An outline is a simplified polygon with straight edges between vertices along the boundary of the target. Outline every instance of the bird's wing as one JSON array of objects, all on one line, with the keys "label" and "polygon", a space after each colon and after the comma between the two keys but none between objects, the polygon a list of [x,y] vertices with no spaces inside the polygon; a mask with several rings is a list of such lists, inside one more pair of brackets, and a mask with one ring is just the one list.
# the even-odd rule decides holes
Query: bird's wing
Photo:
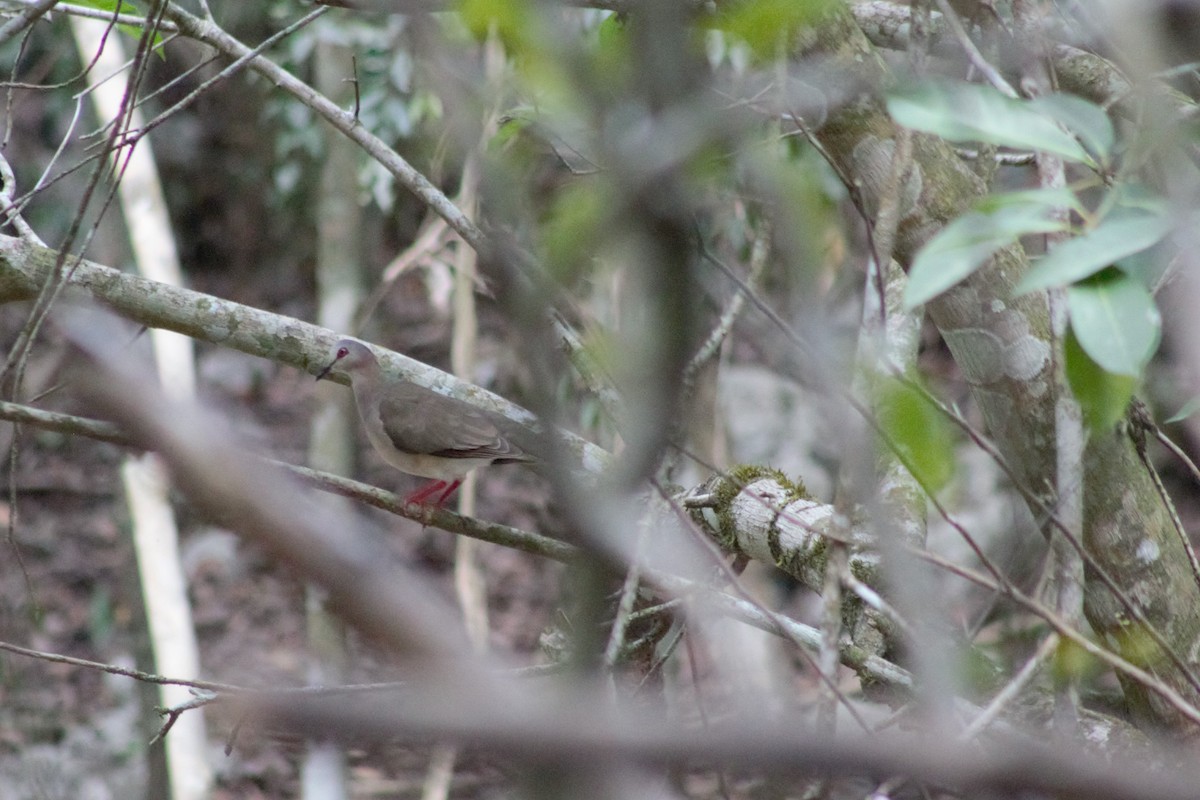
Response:
[{"label": "bird's wing", "polygon": [[508,441],[493,421],[481,410],[470,404],[411,383],[391,387],[380,403],[380,416],[384,431],[395,447],[407,453],[432,455],[447,458],[487,458],[499,460],[527,460],[523,451]]}]

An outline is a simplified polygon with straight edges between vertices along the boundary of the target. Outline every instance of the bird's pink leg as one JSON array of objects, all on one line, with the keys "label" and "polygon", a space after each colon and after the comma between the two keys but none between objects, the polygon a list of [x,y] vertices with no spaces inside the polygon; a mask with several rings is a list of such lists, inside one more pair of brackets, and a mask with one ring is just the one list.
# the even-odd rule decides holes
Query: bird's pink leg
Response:
[{"label": "bird's pink leg", "polygon": [[406,497],[405,504],[425,504],[432,495],[445,488],[447,482],[439,480],[435,480],[428,483],[413,493]]},{"label": "bird's pink leg", "polygon": [[[439,509],[459,486],[462,482],[461,478],[453,481],[433,480],[406,498],[405,504],[430,504]],[[442,492],[435,503],[429,503],[431,497],[438,493]]]},{"label": "bird's pink leg", "polygon": [[448,483],[447,487],[437,501],[436,506],[440,508],[462,483],[462,479],[457,479]]}]

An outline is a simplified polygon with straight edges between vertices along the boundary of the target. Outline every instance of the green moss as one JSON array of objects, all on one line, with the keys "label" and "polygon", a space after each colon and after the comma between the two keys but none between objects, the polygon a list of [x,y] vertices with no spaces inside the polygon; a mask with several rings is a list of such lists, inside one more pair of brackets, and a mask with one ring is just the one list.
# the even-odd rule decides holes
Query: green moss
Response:
[{"label": "green moss", "polygon": [[717,529],[712,533],[719,544],[726,549],[735,549],[736,533],[736,525],[730,510],[732,502],[750,484],[763,479],[770,480],[783,487],[788,493],[783,505],[802,499],[812,499],[802,481],[794,481],[778,469],[756,465],[741,464],[731,468],[723,475],[710,482],[710,488],[714,498],[714,507],[717,518]]},{"label": "green moss", "polygon": [[803,549],[792,549],[786,552],[779,543],[779,531],[773,524],[769,540],[769,545],[775,565],[779,568],[807,585],[814,586],[818,584],[805,578],[805,572],[814,575],[823,574],[828,557],[829,540],[822,536],[812,536],[810,547]]},{"label": "green moss", "polygon": [[785,488],[788,492],[788,502],[800,499],[812,499],[802,481],[794,481],[781,471],[775,468],[756,465],[743,464],[737,465],[726,471],[725,477],[726,483],[732,485],[732,490],[727,494],[727,499],[731,500],[747,486],[756,481],[764,479],[772,480]]},{"label": "green moss", "polygon": [[852,558],[849,562],[848,567],[853,577],[866,585],[874,588],[878,586],[878,567],[877,562],[863,558]]}]

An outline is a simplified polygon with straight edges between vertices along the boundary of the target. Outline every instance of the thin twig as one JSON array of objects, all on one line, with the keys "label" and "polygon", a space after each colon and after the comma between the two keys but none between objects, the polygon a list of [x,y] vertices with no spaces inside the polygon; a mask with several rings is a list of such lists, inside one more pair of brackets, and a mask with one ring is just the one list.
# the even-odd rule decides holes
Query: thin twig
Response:
[{"label": "thin twig", "polygon": [[1148,671],[1133,664],[1121,656],[1099,645],[1049,608],[1010,584],[1002,585],[977,572],[927,550],[909,549],[914,556],[944,569],[957,576],[990,590],[1001,592],[1013,602],[1047,622],[1063,638],[1069,640],[1097,660],[1141,685],[1164,700],[1184,717],[1195,724],[1200,725],[1200,709],[1193,705],[1176,690]]},{"label": "thin twig", "polygon": [[16,180],[10,164],[0,151],[0,179],[3,187],[0,191],[0,211],[4,212],[5,216],[2,223],[12,224],[22,238],[43,247],[47,246],[32,228],[27,223],[13,204],[13,195],[16,185]]},{"label": "thin twig", "polygon": [[[250,63],[273,45],[310,24],[328,11],[328,7],[319,6],[300,19],[285,27],[268,37],[255,47],[248,50],[218,73],[202,83],[173,105],[146,122],[139,130],[127,132],[120,145],[135,143],[154,129],[181,111],[189,107],[214,86],[228,79],[245,69]],[[357,107],[355,120],[357,124]]]},{"label": "thin twig", "polygon": [[[746,296],[745,292],[739,287],[729,302],[703,344],[698,349],[684,370],[683,377],[686,386],[690,386],[700,368],[717,354],[721,345],[731,333],[734,324],[744,307]],[[763,275],[769,260],[771,231],[769,224],[764,224],[763,229],[758,231],[754,239],[751,251],[746,285],[753,288],[757,286]]]},{"label": "thin twig", "polygon": [[58,0],[37,0],[37,2],[27,6],[2,26],[0,26],[0,46],[13,37],[30,26],[57,4]]},{"label": "thin twig", "polygon": [[[215,48],[235,61],[246,57],[251,68],[310,108],[350,139],[359,145],[400,183],[439,215],[474,249],[481,252],[490,252],[492,248],[488,237],[434,184],[393,149],[355,120],[351,114],[263,55],[257,54],[215,24],[200,19],[174,3],[169,3],[166,13],[179,27],[182,32]],[[323,7],[313,12],[327,10]]]},{"label": "thin twig", "polygon": [[[113,14],[112,12],[97,8],[90,8],[60,1],[55,7],[55,11],[73,16],[110,21],[115,21],[117,24],[141,28],[153,26],[153,22],[145,17],[124,13]],[[161,30],[176,32],[177,28],[173,23],[164,22],[159,25]],[[28,8],[35,5],[29,0],[15,0],[26,4]]]},{"label": "thin twig", "polygon": [[360,83],[358,75],[357,60],[356,54],[352,54],[351,57],[353,77],[347,80],[352,83],[354,91],[354,109],[353,116],[356,123],[359,122],[361,103]]},{"label": "thin twig", "polygon": [[980,71],[992,86],[1008,97],[1015,98],[1019,96],[1016,91],[989,61],[983,55],[970,37],[957,13],[947,0],[936,0],[946,22],[973,66]]},{"label": "thin twig", "polygon": [[971,721],[959,736],[965,741],[973,738],[983,732],[999,715],[1009,703],[1017,697],[1024,688],[1036,675],[1046,660],[1058,647],[1061,637],[1056,633],[1052,633],[1041,642],[1034,653],[1021,668],[991,700],[980,715]]},{"label": "thin twig", "polygon": [[[444,509],[435,510],[407,504],[401,496],[376,487],[329,473],[265,458],[265,463],[287,470],[305,483],[323,491],[354,499],[385,511],[452,532],[559,561],[570,561],[576,557],[577,550],[572,546],[551,538],[511,527],[459,515]],[[140,448],[138,443],[130,438],[117,426],[106,422],[38,409],[0,400],[0,418],[19,424],[30,424],[45,429],[73,435],[79,435],[120,446]]]}]

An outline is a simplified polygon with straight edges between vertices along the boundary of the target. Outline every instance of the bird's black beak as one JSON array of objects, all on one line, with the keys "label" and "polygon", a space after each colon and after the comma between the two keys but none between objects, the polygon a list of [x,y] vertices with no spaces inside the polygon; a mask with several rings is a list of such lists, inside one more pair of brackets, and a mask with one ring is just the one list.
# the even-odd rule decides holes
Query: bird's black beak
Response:
[{"label": "bird's black beak", "polygon": [[319,381],[327,375],[333,368],[337,364],[337,359],[336,359],[319,372],[317,376],[316,375],[316,380]]}]

